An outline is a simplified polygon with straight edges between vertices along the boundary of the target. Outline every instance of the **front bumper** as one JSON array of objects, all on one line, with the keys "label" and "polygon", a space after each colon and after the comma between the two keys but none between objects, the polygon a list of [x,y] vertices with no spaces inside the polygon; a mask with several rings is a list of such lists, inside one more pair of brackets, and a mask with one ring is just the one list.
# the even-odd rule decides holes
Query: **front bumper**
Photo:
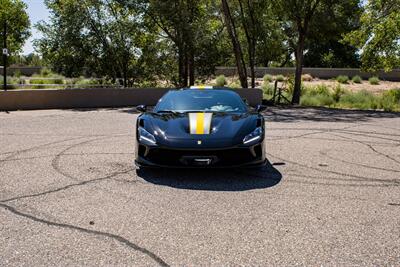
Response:
[{"label": "front bumper", "polygon": [[149,147],[139,144],[137,155],[135,162],[137,166],[142,167],[184,168],[217,168],[240,167],[253,167],[265,165],[266,162],[263,142],[250,147],[236,147],[220,149],[179,149],[155,147]]}]

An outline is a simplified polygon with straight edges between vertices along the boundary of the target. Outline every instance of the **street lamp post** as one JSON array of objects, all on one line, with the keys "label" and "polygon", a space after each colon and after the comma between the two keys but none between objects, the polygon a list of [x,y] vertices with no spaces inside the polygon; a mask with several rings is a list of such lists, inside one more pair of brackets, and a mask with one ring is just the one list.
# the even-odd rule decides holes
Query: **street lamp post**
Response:
[{"label": "street lamp post", "polygon": [[8,54],[7,43],[7,23],[5,19],[4,23],[3,38],[3,77],[4,81],[3,82],[3,89],[6,90],[7,90],[7,58]]}]

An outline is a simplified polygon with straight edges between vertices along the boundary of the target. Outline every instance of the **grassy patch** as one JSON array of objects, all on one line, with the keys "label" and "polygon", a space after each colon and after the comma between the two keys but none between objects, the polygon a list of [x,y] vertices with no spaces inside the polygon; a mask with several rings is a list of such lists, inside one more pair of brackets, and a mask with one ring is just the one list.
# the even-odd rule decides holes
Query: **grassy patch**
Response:
[{"label": "grassy patch", "polygon": [[380,81],[378,77],[372,77],[370,78],[369,79],[369,83],[372,85],[379,85]]},{"label": "grassy patch", "polygon": [[362,78],[361,77],[357,75],[358,76],[354,76],[352,79],[353,83],[361,84],[362,82]]},{"label": "grassy patch", "polygon": [[[374,110],[378,109],[388,111],[400,111],[400,89],[393,89],[380,94],[374,94],[368,91],[364,90],[356,92],[345,90],[340,84],[333,88],[322,85],[304,88],[301,97],[301,105],[306,106],[319,106],[343,108],[363,109],[368,110]],[[264,95],[269,92],[264,88]]]},{"label": "grassy patch", "polygon": [[349,77],[344,75],[341,75],[337,77],[336,80],[338,82],[342,84],[347,84],[349,80]]}]

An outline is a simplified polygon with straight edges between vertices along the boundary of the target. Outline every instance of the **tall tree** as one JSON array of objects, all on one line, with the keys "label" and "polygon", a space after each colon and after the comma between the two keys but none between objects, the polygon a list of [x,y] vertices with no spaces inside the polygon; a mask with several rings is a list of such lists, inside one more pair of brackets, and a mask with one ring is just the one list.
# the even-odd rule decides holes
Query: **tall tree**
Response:
[{"label": "tall tree", "polygon": [[292,100],[292,104],[299,104],[301,93],[301,79],[303,68],[304,52],[306,39],[308,35],[310,26],[316,10],[323,0],[273,0],[273,2],[275,9],[282,17],[281,17],[285,31],[288,35],[290,44],[295,48],[296,69],[295,74],[295,83]]},{"label": "tall tree", "polygon": [[176,0],[170,1],[154,0],[144,1],[148,4],[144,6],[144,12],[147,16],[146,17],[151,26],[157,26],[160,32],[160,38],[172,42],[172,49],[176,51],[178,66],[178,85],[184,87],[188,85],[193,85],[195,81],[196,69],[198,69],[197,64],[205,46],[209,46],[209,44],[217,41],[213,36],[221,32],[222,27],[218,25],[218,15],[216,11],[214,1],[208,0],[197,1],[193,0]]},{"label": "tall tree", "polygon": [[80,1],[66,0],[46,0],[46,4],[50,10],[52,15],[49,23],[41,22],[36,26],[43,34],[43,38],[36,41],[36,47],[46,61],[57,71],[70,76],[79,76],[86,70],[90,71],[89,75],[105,75],[115,79],[122,76],[124,86],[128,86],[128,80],[135,72],[137,57],[142,54],[137,45],[143,36],[138,19],[140,17],[135,8],[126,9],[119,1],[103,0],[84,0]]},{"label": "tall tree", "polygon": [[248,86],[247,75],[247,71],[245,62],[241,46],[234,19],[233,19],[229,5],[227,0],[222,0],[222,9],[224,16],[225,24],[232,43],[234,54],[236,61],[236,65],[239,76],[240,83],[243,88],[247,88]]},{"label": "tall tree", "polygon": [[365,10],[361,17],[361,25],[360,29],[354,31],[345,36],[345,41],[358,47],[361,52],[361,59],[363,68],[368,71],[375,71],[379,69],[383,69],[387,71],[400,66],[400,0],[369,0],[365,7]]},{"label": "tall tree", "polygon": [[2,46],[4,38],[3,31],[3,26],[6,22],[7,26],[7,42],[8,50],[12,53],[16,53],[20,51],[23,45],[30,35],[30,23],[29,18],[26,11],[27,5],[20,0],[0,0],[0,39],[0,43]]},{"label": "tall tree", "polygon": [[306,41],[306,51],[304,59],[304,66],[309,67],[326,67],[330,68],[334,67],[339,68],[360,67],[360,58],[358,54],[358,49],[352,45],[342,42],[343,35],[360,28],[360,19],[363,9],[359,0],[336,0],[334,1],[324,1],[317,10],[311,23],[308,37]]}]

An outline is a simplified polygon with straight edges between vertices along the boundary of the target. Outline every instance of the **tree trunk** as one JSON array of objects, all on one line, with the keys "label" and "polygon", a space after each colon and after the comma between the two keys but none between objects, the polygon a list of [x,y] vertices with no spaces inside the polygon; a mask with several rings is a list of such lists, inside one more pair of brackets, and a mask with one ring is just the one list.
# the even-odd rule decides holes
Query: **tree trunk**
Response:
[{"label": "tree trunk", "polygon": [[189,54],[188,64],[189,74],[189,86],[193,86],[195,83],[195,72],[194,59],[194,55],[193,50],[191,47]]},{"label": "tree trunk", "polygon": [[247,71],[243,56],[243,55],[236,31],[235,25],[232,17],[230,11],[229,6],[227,2],[227,0],[222,0],[222,8],[228,33],[231,39],[236,61],[236,64],[238,72],[241,85],[244,89],[248,87],[247,76]]},{"label": "tree trunk", "polygon": [[292,104],[298,104],[300,103],[301,89],[302,78],[300,77],[302,76],[303,64],[304,54],[303,56],[304,50],[305,34],[301,33],[300,32],[298,42],[296,50],[296,64],[295,79],[295,83],[292,100]]},{"label": "tree trunk", "polygon": [[251,78],[251,87],[254,88],[255,88],[255,45],[253,42],[251,49],[250,47],[251,55],[249,57],[250,62]]},{"label": "tree trunk", "polygon": [[183,50],[184,49],[178,48],[178,77],[179,87],[186,87],[187,85],[187,72],[186,74],[187,66],[186,57]]}]

